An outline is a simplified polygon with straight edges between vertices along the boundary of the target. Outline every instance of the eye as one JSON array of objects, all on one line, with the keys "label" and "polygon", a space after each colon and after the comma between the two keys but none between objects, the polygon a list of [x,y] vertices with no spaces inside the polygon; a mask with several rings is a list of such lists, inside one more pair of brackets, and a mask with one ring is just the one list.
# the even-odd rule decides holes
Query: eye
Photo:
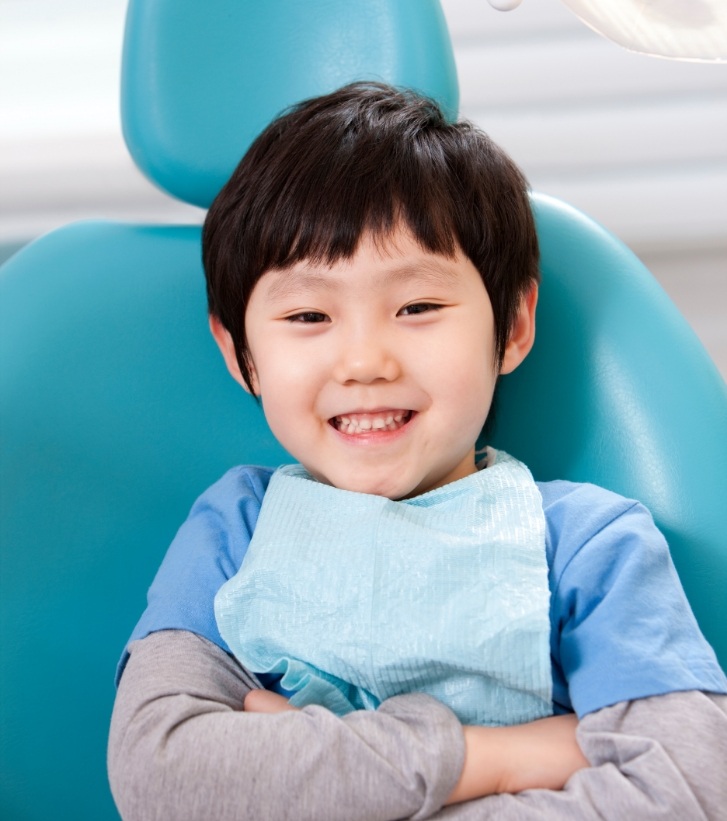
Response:
[{"label": "eye", "polygon": [[311,324],[324,322],[328,320],[327,315],[323,313],[314,311],[306,311],[286,317],[286,321],[293,323]]},{"label": "eye", "polygon": [[405,316],[409,316],[418,315],[430,312],[435,312],[441,309],[443,306],[439,304],[427,303],[414,303],[403,307],[399,312],[398,315]]}]

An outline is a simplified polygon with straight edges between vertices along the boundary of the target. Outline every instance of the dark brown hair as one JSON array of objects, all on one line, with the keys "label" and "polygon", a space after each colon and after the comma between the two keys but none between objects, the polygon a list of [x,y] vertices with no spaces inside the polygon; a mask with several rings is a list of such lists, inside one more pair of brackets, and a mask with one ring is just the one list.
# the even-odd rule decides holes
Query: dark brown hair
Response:
[{"label": "dark brown hair", "polygon": [[480,272],[493,307],[497,364],[501,361],[520,300],[539,277],[537,239],[524,176],[508,156],[486,134],[468,122],[449,123],[433,100],[377,83],[353,83],[334,92],[296,105],[271,123],[254,142],[210,208],[203,229],[203,251],[209,310],[231,334],[243,376],[250,383],[244,313],[255,284],[268,269],[283,269],[305,259],[330,264],[353,255],[363,234],[369,232],[384,237],[403,221],[424,249],[451,257],[459,246]]}]

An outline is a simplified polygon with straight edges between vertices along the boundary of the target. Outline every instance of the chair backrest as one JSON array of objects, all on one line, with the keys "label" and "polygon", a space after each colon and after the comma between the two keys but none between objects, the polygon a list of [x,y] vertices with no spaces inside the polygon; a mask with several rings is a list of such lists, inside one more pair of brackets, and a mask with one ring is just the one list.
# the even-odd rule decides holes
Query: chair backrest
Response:
[{"label": "chair backrest", "polygon": [[458,87],[452,49],[439,0],[323,0],[260,2],[241,0],[130,0],[127,18],[122,85],[122,119],[125,139],[136,164],[157,184],[178,198],[205,207],[210,204],[255,136],[278,114],[292,103],[327,92],[355,79],[378,80],[412,87],[438,100],[450,118],[457,117]]},{"label": "chair backrest", "polygon": [[[176,529],[200,491],[236,462],[278,464],[287,458],[268,432],[259,407],[230,380],[207,332],[199,228],[83,223],[54,232],[24,249],[5,265],[0,276],[2,383],[0,667],[0,818],[101,820],[116,817],[105,776],[105,745],[113,694],[113,671],[121,649],[144,604],[145,591]],[[686,324],[633,255],[588,219],[553,199],[534,197],[544,272],[536,350],[521,369],[503,380],[495,442],[528,461],[537,476],[590,480],[645,500],[672,543],[680,573],[704,631],[727,663],[724,591],[726,587],[727,390]],[[198,204],[207,204],[257,130],[270,116],[299,97],[322,92],[355,78],[375,78],[422,89],[456,109],[456,87],[449,43],[438,3],[421,0],[253,3],[240,0],[138,0],[129,7],[123,89],[126,134],[136,160],[159,185]]]}]

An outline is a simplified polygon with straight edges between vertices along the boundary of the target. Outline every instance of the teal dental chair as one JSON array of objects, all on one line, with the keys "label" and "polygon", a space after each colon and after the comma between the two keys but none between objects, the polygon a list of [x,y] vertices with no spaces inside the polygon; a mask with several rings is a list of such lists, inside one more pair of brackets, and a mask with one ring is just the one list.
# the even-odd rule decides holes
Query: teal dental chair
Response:
[{"label": "teal dental chair", "polygon": [[[117,817],[106,781],[105,751],[116,661],[145,603],[145,591],[171,539],[196,496],[234,463],[279,464],[287,457],[273,440],[258,408],[229,378],[207,330],[199,228],[89,222],[71,225],[39,239],[8,261],[0,273],[0,353],[2,357],[0,614],[0,817],[9,820],[63,819],[100,821]],[[726,605],[727,577],[727,388],[693,334],[647,271],[625,247],[580,213],[548,197],[533,196],[543,254],[543,282],[535,350],[523,367],[503,381],[493,442],[528,461],[537,477],[589,480],[645,501],[670,541],[678,570],[703,630],[727,665]],[[441,9],[434,0],[319,0],[264,3],[239,0],[131,0],[127,22],[122,95],[124,129],[129,149],[141,169],[165,191],[207,207],[256,133],[285,105],[356,79],[379,79],[416,88],[439,99],[450,115],[457,111],[456,75]]]}]

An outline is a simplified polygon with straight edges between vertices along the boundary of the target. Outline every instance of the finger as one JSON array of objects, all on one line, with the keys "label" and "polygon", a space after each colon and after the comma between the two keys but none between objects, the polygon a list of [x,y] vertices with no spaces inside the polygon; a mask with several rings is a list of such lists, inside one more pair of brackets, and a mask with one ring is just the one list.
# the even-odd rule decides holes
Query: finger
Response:
[{"label": "finger", "polygon": [[258,689],[250,691],[244,700],[244,710],[248,712],[263,713],[278,713],[286,711],[295,711],[299,708],[292,706],[286,698],[276,693],[265,690]]}]

